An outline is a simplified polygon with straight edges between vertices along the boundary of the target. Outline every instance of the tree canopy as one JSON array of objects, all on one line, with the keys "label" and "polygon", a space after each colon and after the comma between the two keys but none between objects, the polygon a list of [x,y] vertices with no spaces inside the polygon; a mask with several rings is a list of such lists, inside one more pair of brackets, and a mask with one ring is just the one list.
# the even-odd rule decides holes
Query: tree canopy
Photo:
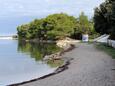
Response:
[{"label": "tree canopy", "polygon": [[87,16],[83,13],[85,12],[81,12],[81,14],[79,16],[79,22],[80,28],[82,33],[86,33],[90,32],[91,27],[90,29],[90,23]]},{"label": "tree canopy", "polygon": [[113,0],[107,0],[101,4],[100,5],[99,7],[95,8],[94,19],[94,26],[96,31],[101,34],[106,34],[104,33],[108,34],[111,34],[112,37],[114,33],[115,35],[115,1]]},{"label": "tree canopy", "polygon": [[89,21],[86,15],[82,12],[79,17],[80,18],[76,18],[72,16],[70,16],[66,14],[62,13],[58,14],[54,14],[50,15],[45,18],[40,19],[36,19],[33,21],[27,24],[23,25],[17,27],[18,33],[19,38],[21,39],[25,38],[23,39],[31,39],[35,38],[44,39],[48,39],[52,40],[62,38],[69,36],[69,38],[72,34],[77,33],[75,34],[79,33],[90,32],[92,27],[91,26],[92,23],[90,22]]}]

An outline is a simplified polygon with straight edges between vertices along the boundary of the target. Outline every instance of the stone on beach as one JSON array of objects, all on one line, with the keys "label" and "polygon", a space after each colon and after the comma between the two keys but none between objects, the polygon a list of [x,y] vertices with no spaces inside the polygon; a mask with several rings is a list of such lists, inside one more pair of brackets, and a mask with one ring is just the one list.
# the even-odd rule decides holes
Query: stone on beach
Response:
[{"label": "stone on beach", "polygon": [[76,40],[66,37],[68,38],[66,38],[62,40],[58,40],[56,45],[62,48],[65,48],[71,45],[72,43],[74,45],[80,41]]},{"label": "stone on beach", "polygon": [[62,58],[60,54],[60,52],[57,53],[49,55],[46,55],[43,59],[44,61],[51,60],[58,60]]}]

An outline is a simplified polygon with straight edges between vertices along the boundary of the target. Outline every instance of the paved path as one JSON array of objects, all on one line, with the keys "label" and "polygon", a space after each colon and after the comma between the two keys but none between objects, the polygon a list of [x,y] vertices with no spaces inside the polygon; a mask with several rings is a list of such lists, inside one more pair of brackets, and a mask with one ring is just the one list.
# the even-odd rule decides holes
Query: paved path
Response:
[{"label": "paved path", "polygon": [[70,52],[69,52],[64,55],[66,57],[70,57],[75,59],[73,61],[72,59],[70,66],[69,64],[69,69],[64,71],[60,73],[49,77],[44,79],[33,82],[27,84],[21,85],[24,86],[115,86],[115,60],[114,60],[109,56],[105,53],[101,51],[96,49],[93,44],[85,44],[81,43],[83,44],[77,44],[75,49]]}]

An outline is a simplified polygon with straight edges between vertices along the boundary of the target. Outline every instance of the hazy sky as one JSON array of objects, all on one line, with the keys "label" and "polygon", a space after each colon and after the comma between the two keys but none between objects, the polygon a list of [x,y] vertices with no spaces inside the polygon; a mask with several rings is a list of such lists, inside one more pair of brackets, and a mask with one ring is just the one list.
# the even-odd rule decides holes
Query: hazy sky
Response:
[{"label": "hazy sky", "polygon": [[53,13],[65,12],[69,14],[77,16],[75,15],[77,15],[82,11],[84,11],[88,16],[92,16],[93,12],[93,9],[100,4],[103,0],[0,0],[0,17],[4,17],[17,16],[31,16],[42,15],[40,14],[45,15]]},{"label": "hazy sky", "polygon": [[86,15],[89,15],[87,16],[92,17],[93,15],[93,9],[97,6],[103,1],[105,0],[0,0],[0,35],[9,34],[13,34],[17,32],[16,30],[17,26],[22,24],[25,23],[29,22],[36,18],[39,18],[44,17],[50,14],[63,12],[71,15],[78,16],[81,11],[84,11]]}]

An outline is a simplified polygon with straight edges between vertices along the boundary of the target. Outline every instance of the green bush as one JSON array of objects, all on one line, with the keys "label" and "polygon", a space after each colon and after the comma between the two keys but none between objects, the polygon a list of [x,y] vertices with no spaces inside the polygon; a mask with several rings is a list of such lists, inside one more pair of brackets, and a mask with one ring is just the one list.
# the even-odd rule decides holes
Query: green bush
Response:
[{"label": "green bush", "polygon": [[50,15],[45,18],[40,19],[36,19],[33,21],[27,24],[19,26],[17,28],[19,39],[32,39],[36,38],[42,40],[46,39],[47,40],[54,40],[61,39],[67,37],[71,37],[77,39],[75,38],[80,39],[82,35],[80,34],[88,32],[86,33],[90,34],[92,33],[94,29],[93,26],[93,22],[89,21],[87,16],[82,12],[79,17],[80,18],[76,18],[63,13]]}]

